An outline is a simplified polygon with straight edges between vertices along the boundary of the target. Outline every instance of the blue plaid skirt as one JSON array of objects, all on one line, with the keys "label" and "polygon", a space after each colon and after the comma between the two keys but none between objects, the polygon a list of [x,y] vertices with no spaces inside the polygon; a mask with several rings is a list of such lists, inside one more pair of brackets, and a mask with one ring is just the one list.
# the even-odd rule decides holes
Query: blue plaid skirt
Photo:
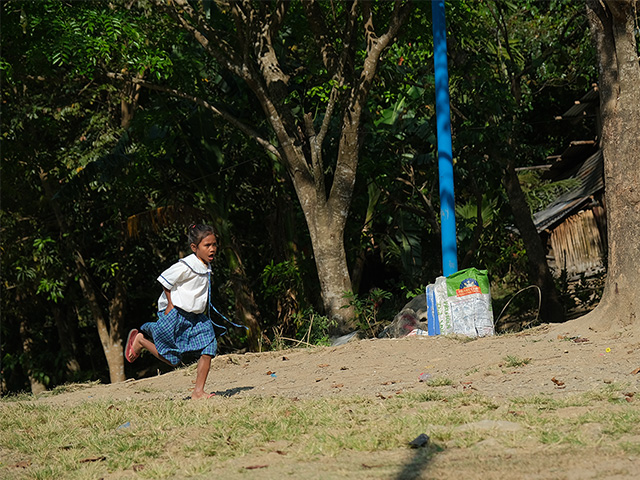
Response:
[{"label": "blue plaid skirt", "polygon": [[158,313],[158,321],[145,323],[140,327],[141,331],[151,338],[157,349],[159,354],[173,365],[177,365],[185,353],[197,353],[215,356],[217,351],[217,342],[212,321],[204,313],[196,314],[175,307],[166,315],[162,311]]}]

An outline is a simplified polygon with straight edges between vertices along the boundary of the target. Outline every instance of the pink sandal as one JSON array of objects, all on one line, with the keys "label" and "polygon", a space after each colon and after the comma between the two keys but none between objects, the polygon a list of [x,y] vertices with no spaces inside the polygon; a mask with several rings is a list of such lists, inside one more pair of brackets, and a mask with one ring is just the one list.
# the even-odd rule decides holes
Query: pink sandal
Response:
[{"label": "pink sandal", "polygon": [[138,333],[138,329],[132,329],[129,333],[127,339],[127,343],[125,348],[125,352],[124,356],[129,363],[133,363],[139,356],[141,354],[133,352],[133,344]]}]

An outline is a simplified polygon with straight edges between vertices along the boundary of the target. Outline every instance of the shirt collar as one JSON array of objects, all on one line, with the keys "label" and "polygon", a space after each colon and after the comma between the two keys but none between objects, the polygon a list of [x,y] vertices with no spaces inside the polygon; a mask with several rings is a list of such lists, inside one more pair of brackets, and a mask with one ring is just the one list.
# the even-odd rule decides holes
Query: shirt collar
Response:
[{"label": "shirt collar", "polygon": [[208,274],[211,270],[210,264],[205,264],[197,257],[195,253],[193,253],[188,256],[182,259],[184,263],[186,263],[195,273],[204,274]]}]

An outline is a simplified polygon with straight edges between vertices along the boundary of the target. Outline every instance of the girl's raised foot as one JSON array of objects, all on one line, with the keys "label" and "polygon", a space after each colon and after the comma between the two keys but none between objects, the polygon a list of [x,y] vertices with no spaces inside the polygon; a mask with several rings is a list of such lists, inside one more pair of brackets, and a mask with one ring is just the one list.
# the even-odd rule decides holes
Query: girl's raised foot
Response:
[{"label": "girl's raised foot", "polygon": [[136,352],[134,346],[137,337],[139,333],[137,329],[132,329],[129,333],[127,338],[127,342],[125,347],[125,351],[124,355],[129,363],[133,363],[140,355],[140,351]]}]

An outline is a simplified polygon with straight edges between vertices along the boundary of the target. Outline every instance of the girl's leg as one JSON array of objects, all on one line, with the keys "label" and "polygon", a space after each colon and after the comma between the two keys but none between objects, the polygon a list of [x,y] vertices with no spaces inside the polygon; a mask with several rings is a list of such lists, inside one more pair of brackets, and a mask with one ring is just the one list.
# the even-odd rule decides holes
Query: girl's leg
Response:
[{"label": "girl's leg", "polygon": [[204,388],[211,364],[212,356],[204,354],[200,356],[197,365],[197,369],[195,386],[191,396],[192,399],[198,399],[206,397],[207,395],[204,390]]},{"label": "girl's leg", "polygon": [[173,367],[175,367],[170,362],[159,354],[155,345],[152,341],[146,338],[143,333],[140,332],[136,337],[133,344],[132,349],[134,352],[138,354],[144,349],[148,350],[150,353],[163,362]]}]

